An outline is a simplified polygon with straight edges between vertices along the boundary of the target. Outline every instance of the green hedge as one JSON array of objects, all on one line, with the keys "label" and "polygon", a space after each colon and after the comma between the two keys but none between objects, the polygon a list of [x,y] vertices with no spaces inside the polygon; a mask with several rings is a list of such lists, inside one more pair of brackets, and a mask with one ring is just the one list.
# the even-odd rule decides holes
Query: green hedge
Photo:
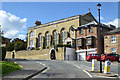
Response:
[{"label": "green hedge", "polygon": [[40,48],[36,48],[36,50],[40,50]]},{"label": "green hedge", "polygon": [[57,44],[57,47],[71,47],[71,44]]}]

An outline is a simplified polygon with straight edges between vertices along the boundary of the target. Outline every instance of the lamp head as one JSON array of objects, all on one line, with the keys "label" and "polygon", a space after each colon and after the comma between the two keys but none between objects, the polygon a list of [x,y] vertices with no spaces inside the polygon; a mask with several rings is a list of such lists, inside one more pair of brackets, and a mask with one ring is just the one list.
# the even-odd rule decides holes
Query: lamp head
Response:
[{"label": "lamp head", "polygon": [[101,4],[99,2],[97,6],[100,11],[101,8]]}]

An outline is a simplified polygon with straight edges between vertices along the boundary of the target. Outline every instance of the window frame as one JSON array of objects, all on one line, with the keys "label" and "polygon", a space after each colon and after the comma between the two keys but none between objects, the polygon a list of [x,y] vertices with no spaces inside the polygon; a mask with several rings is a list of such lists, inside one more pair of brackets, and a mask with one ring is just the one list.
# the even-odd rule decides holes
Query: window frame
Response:
[{"label": "window frame", "polygon": [[39,34],[39,47],[42,47],[42,34]]},{"label": "window frame", "polygon": [[46,34],[46,46],[50,46],[50,36],[48,31]]},{"label": "window frame", "polygon": [[111,43],[116,43],[116,37],[117,36],[113,35],[111,37]]},{"label": "window frame", "polygon": [[54,45],[58,45],[57,44],[58,38],[57,40],[58,36],[57,31],[54,31],[53,34],[53,39]]},{"label": "window frame", "polygon": [[33,38],[34,36],[34,32],[32,32],[34,31],[30,32],[30,38]]},{"label": "window frame", "polygon": [[116,54],[117,53],[117,49],[115,48],[111,48],[111,53]]}]

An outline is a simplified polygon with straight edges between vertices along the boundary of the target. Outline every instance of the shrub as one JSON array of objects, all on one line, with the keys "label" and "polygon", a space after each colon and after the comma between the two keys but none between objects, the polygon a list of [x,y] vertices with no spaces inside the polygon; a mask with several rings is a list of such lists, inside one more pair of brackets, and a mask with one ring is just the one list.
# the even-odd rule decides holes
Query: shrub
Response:
[{"label": "shrub", "polygon": [[49,46],[45,47],[48,49],[49,49]]},{"label": "shrub", "polygon": [[[4,61],[6,54],[6,47],[2,47],[2,61]],[[0,48],[1,48],[1,47],[0,46]]]},{"label": "shrub", "polygon": [[63,45],[61,44],[57,44],[57,47],[63,47]]},{"label": "shrub", "polygon": [[66,44],[66,47],[71,47],[71,44]]},{"label": "shrub", "polygon": [[40,48],[36,48],[36,50],[40,50]]},{"label": "shrub", "polygon": [[14,42],[10,42],[10,44],[9,42],[6,48],[7,51],[13,51],[14,49]]}]

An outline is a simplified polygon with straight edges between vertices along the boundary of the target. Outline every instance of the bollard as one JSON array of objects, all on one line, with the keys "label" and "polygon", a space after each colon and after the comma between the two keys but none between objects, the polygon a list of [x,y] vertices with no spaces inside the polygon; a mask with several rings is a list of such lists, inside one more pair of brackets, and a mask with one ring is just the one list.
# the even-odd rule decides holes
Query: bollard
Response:
[{"label": "bollard", "polygon": [[109,61],[105,61],[104,73],[109,74],[110,72],[110,68],[111,62]]},{"label": "bollard", "polygon": [[92,71],[95,71],[96,63],[97,62],[96,59],[92,59]]}]

